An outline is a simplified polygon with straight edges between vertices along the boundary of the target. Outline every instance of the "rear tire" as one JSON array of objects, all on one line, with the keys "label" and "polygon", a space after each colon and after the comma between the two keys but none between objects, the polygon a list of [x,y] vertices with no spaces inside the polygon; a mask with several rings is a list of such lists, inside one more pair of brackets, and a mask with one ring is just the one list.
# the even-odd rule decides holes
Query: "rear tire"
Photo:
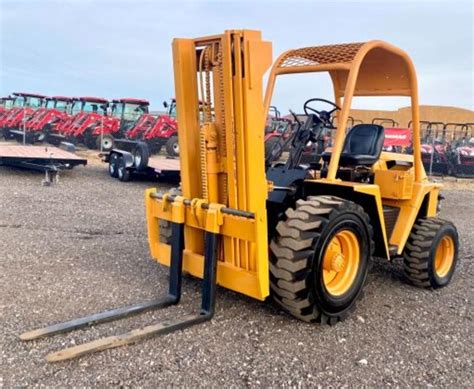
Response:
[{"label": "rear tire", "polygon": [[370,224],[370,219],[361,206],[349,201],[331,196],[317,196],[297,201],[295,209],[289,208],[286,212],[286,220],[279,222],[276,228],[276,234],[271,243],[270,270],[271,290],[274,300],[292,315],[304,321],[333,324],[346,318],[361,295],[368,271],[374,247],[373,238],[373,230]]},{"label": "rear tire", "polygon": [[458,258],[459,240],[456,228],[451,222],[436,218],[419,219],[414,225],[413,229],[406,244],[403,254],[404,260],[404,272],[407,279],[413,285],[424,288],[440,288],[446,286],[450,281],[453,275]]},{"label": "rear tire", "polygon": [[165,147],[168,155],[172,156],[174,157],[179,156],[179,148],[178,137],[176,136],[171,136],[166,143]]}]

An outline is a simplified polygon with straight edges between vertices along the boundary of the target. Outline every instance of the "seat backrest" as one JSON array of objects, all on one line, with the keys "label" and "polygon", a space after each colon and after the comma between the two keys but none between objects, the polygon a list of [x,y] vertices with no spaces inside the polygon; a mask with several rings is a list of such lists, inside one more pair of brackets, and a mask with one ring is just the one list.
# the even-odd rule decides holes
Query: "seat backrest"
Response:
[{"label": "seat backrest", "polygon": [[358,124],[351,128],[349,132],[347,133],[343,150],[343,153],[347,155],[360,155],[371,156],[375,158],[379,157],[383,147],[384,139],[384,129],[382,126],[373,124]]}]

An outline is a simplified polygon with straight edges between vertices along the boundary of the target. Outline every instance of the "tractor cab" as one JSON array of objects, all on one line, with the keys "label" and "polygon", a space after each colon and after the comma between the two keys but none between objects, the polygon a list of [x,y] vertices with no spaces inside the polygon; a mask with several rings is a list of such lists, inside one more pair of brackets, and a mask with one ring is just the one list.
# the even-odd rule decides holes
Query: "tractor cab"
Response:
[{"label": "tractor cab", "polygon": [[140,117],[140,116],[149,112],[149,101],[141,99],[123,98],[123,99],[112,100],[112,109],[111,116],[119,120],[120,122],[120,132],[124,133],[128,130],[131,129]]},{"label": "tractor cab", "polygon": [[7,110],[13,107],[14,97],[10,96],[8,96],[0,98],[0,112],[6,110]]},{"label": "tractor cab", "polygon": [[54,109],[58,111],[66,113],[70,110],[70,105],[71,107],[72,100],[70,97],[60,96],[54,96],[48,99],[47,98],[46,107],[48,109]]},{"label": "tractor cab", "polygon": [[82,112],[91,113],[95,113],[101,115],[107,115],[107,109],[109,104],[108,100],[102,98],[94,97],[81,97],[74,99],[71,109],[72,116]]},{"label": "tractor cab", "polygon": [[13,93],[14,98],[13,107],[20,108],[29,108],[36,109],[41,108],[44,104],[46,100],[46,96],[37,94],[27,93]]}]

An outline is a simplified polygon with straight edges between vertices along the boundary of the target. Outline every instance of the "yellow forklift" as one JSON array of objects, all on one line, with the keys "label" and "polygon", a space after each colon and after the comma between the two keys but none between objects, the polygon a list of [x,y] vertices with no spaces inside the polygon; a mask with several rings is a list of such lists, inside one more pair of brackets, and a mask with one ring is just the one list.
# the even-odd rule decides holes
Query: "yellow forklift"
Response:
[{"label": "yellow forklift", "polygon": [[[310,47],[288,51],[279,56],[271,68],[265,98],[261,80],[272,64],[271,42],[263,41],[259,31],[231,30],[219,35],[173,41],[173,54],[181,169],[181,192],[160,193],[155,189],[146,190],[145,197],[149,243],[152,256],[160,263],[170,267],[169,291],[165,298],[104,312],[24,333],[20,339],[29,340],[176,304],[180,301],[183,271],[203,279],[201,308],[191,315],[157,323],[119,335],[92,341],[50,354],[48,361],[59,361],[137,341],[143,338],[185,328],[212,318],[214,313],[216,284],[262,301],[270,296],[289,313],[303,321],[334,324],[349,315],[360,297],[373,255],[389,260],[402,256],[407,280],[419,287],[438,288],[449,284],[458,257],[458,234],[452,223],[437,218],[440,185],[428,181],[421,161],[417,80],[413,63],[405,52],[383,41]],[[328,72],[334,87],[334,101],[311,98],[303,104],[304,122],[294,114],[297,124],[286,161],[265,165],[263,128],[277,78],[286,74]],[[345,131],[353,96],[407,96],[411,98],[413,129],[413,156],[383,152],[384,128],[376,124],[358,124]],[[322,135],[334,129],[332,145],[308,164],[301,164],[302,152],[308,144],[320,141]],[[201,102],[205,102],[204,122],[200,121]]]}]

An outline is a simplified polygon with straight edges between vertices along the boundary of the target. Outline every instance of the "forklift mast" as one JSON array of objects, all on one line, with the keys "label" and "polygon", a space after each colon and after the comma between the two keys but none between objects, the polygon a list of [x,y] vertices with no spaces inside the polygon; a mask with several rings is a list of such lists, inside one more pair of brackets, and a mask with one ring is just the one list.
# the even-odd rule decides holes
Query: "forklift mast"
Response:
[{"label": "forklift mast", "polygon": [[[231,289],[262,300],[269,295],[266,202],[268,190],[264,161],[264,127],[267,111],[264,107],[262,82],[263,76],[272,63],[271,43],[262,41],[260,32],[245,30],[230,30],[221,35],[192,39],[175,39],[173,43],[174,68],[179,141],[181,165],[181,181],[183,197],[192,203],[185,209],[190,215],[185,224],[185,247],[183,269],[197,276],[202,276],[204,248],[204,230],[221,233],[221,242],[218,257],[217,282]],[[148,222],[158,230],[158,219],[172,220],[171,215],[166,216],[166,204],[147,195]],[[169,264],[169,247],[156,241],[156,231],[149,231],[151,254],[162,263]],[[207,209],[219,209],[223,207],[235,210],[234,215],[219,212],[217,226],[212,227]],[[251,214],[252,218],[234,216],[240,212]]]}]

